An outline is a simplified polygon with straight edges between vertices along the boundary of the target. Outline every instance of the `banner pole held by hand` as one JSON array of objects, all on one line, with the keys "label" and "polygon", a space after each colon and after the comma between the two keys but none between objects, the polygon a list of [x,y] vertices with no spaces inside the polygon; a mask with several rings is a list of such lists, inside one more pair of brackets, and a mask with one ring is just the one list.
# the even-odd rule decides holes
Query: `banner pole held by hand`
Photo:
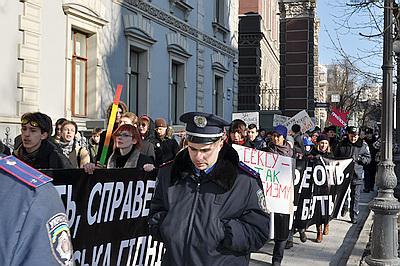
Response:
[{"label": "banner pole held by hand", "polygon": [[122,90],[122,86],[123,85],[119,84],[117,86],[115,95],[110,116],[109,118],[106,136],[100,159],[100,164],[105,166],[105,162],[107,154],[112,133],[113,133],[113,129],[115,121],[121,94]]}]

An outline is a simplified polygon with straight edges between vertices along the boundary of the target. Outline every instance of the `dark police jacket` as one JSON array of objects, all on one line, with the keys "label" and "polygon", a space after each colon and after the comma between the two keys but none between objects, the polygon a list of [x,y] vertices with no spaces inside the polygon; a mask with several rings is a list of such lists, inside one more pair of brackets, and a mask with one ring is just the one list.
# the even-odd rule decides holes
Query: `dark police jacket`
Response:
[{"label": "dark police jacket", "polygon": [[225,144],[219,154],[218,161],[210,173],[201,177],[196,176],[187,149],[181,151],[171,165],[160,169],[158,182],[153,200],[151,204],[149,219],[150,231],[154,238],[165,242],[166,252],[162,260],[162,265],[249,265],[250,253],[262,247],[267,240],[269,233],[269,216],[266,212],[265,200],[260,180],[240,168],[237,152],[230,146]]}]

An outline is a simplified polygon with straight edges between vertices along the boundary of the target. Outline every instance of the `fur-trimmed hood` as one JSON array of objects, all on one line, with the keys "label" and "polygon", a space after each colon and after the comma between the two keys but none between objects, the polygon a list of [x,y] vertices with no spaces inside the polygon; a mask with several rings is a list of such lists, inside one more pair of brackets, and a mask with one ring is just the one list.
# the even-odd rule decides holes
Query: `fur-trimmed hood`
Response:
[{"label": "fur-trimmed hood", "polygon": [[[227,191],[231,189],[236,179],[238,173],[238,169],[239,157],[236,151],[230,145],[224,144],[224,145],[219,153],[217,162],[215,166],[212,170],[207,176],[207,180],[210,180],[214,182],[219,185]],[[193,178],[194,174],[194,166],[190,158],[187,148],[178,153],[172,165],[171,176],[171,184],[175,184],[189,176],[189,177]]]}]

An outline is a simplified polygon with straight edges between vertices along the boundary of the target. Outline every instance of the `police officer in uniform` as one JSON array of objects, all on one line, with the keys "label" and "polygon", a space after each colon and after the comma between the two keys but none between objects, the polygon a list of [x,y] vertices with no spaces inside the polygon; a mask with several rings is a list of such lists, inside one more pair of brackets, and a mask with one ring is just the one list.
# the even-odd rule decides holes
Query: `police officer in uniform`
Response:
[{"label": "police officer in uniform", "polygon": [[186,124],[186,134],[188,142],[188,147],[177,154],[175,160],[170,164],[160,168],[155,193],[150,207],[149,224],[151,233],[155,239],[163,241],[167,250],[162,259],[162,265],[249,265],[250,253],[261,248],[268,239],[269,231],[269,217],[260,179],[256,172],[241,162],[236,151],[230,146],[225,143],[224,127],[230,124],[221,118],[212,114],[197,112],[191,112],[181,115],[180,120]]},{"label": "police officer in uniform", "polygon": [[[50,178],[43,176],[39,178],[35,178],[35,170],[24,169],[25,173],[29,171],[30,174],[24,174],[20,171],[13,171],[11,166],[15,164],[17,159],[13,156],[0,158],[0,234],[1,238],[0,245],[0,265],[14,266],[27,265],[34,266],[38,265],[42,266],[47,265],[74,265],[72,244],[68,225],[68,221],[63,204],[59,195],[52,183]],[[20,167],[24,167],[22,161]]]},{"label": "police officer in uniform", "polygon": [[[351,223],[355,224],[358,222],[359,206],[360,197],[364,176],[364,166],[369,164],[371,160],[371,155],[369,149],[368,144],[359,137],[359,128],[352,126],[348,126],[346,129],[347,134],[347,138],[344,138],[337,146],[334,153],[335,157],[343,159],[352,158],[354,162],[354,173],[351,180],[350,191],[350,215]],[[341,211],[341,216],[345,216],[348,210],[347,199]]]}]

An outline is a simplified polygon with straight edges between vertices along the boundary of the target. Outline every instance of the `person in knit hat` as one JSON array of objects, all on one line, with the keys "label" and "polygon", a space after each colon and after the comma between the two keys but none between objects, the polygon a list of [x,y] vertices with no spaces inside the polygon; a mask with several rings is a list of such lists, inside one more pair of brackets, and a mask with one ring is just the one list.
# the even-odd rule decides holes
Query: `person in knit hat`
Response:
[{"label": "person in knit hat", "polygon": [[174,159],[179,150],[179,146],[175,139],[169,137],[167,133],[168,126],[166,120],[163,118],[158,118],[154,121],[155,127],[155,138],[153,142],[156,156],[156,165],[159,166]]},{"label": "person in knit hat", "polygon": [[22,143],[13,153],[17,158],[36,169],[63,168],[72,168],[72,166],[66,157],[61,153],[56,145],[48,140],[52,132],[52,122],[50,117],[45,114],[38,112],[26,113],[21,117],[21,137]]}]

